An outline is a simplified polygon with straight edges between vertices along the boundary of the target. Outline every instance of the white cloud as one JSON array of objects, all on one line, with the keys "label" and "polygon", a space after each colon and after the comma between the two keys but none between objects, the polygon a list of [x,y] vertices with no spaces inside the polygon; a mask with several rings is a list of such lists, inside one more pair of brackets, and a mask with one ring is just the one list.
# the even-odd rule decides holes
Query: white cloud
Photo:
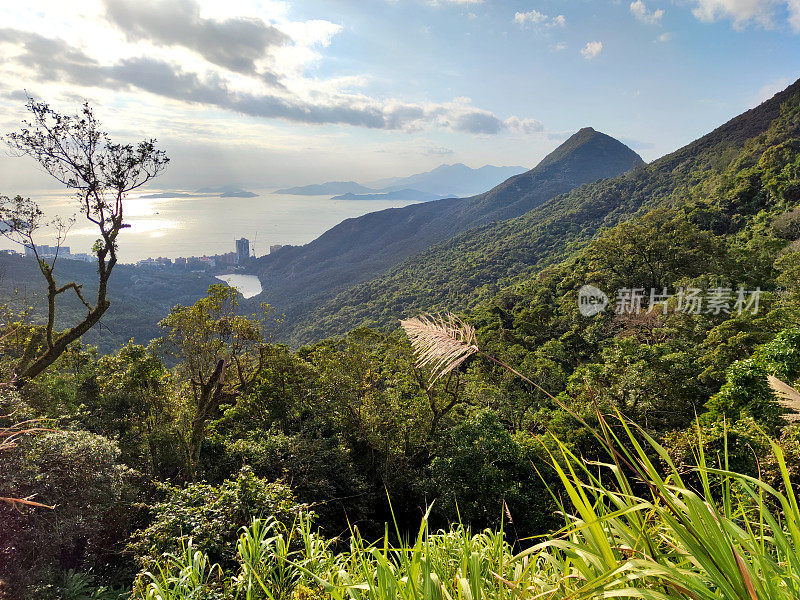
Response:
[{"label": "white cloud", "polygon": [[550,47],[550,50],[554,52],[559,52],[564,51],[568,47],[566,42],[562,41],[555,44]]},{"label": "white cloud", "polygon": [[701,21],[712,22],[722,19],[732,20],[735,29],[742,29],[751,24],[770,29],[776,26],[776,22],[784,18],[795,32],[800,32],[800,0],[693,0],[695,7],[692,12]]},{"label": "white cloud", "polygon": [[800,0],[789,0],[789,2],[787,3],[789,15],[789,23],[792,28],[795,32],[800,32]]},{"label": "white cloud", "polygon": [[643,0],[636,0],[630,4],[630,10],[637,20],[644,23],[654,25],[660,23],[664,13],[664,9],[658,9],[651,11],[648,10]]},{"label": "white cloud", "polygon": [[547,20],[549,16],[536,10],[532,10],[527,12],[516,12],[514,18],[514,22],[522,26],[528,23],[532,23],[536,24],[541,23]]},{"label": "white cloud", "polygon": [[675,35],[671,32],[665,32],[661,34],[654,40],[657,43],[665,43],[671,40],[674,36]]},{"label": "white cloud", "polygon": [[516,12],[513,21],[516,24],[523,27],[529,24],[543,24],[549,27],[563,27],[566,23],[566,19],[564,15],[560,14],[551,18],[547,15],[536,10],[532,10],[525,12]]},{"label": "white cloud", "polygon": [[533,119],[521,119],[515,116],[513,116],[505,120],[504,125],[511,131],[516,133],[529,134],[544,132],[544,127],[541,121]]},{"label": "white cloud", "polygon": [[[328,79],[308,77],[301,65],[306,56],[301,53],[290,71],[261,68],[262,63],[270,66],[274,46],[291,47],[300,40],[324,46],[338,30],[325,22],[312,21],[300,26],[282,28],[283,36],[274,44],[255,35],[247,39],[248,63],[234,62],[229,55],[213,53],[189,37],[176,37],[182,30],[180,21],[169,15],[174,27],[151,34],[143,29],[128,47],[129,52],[118,59],[107,59],[100,53],[90,53],[61,39],[15,28],[0,28],[0,40],[6,59],[0,66],[0,75],[17,90],[31,84],[58,86],[62,92],[84,97],[88,91],[115,91],[133,101],[156,97],[171,103],[212,108],[249,117],[312,125],[342,125],[391,131],[413,131],[440,129],[476,135],[494,135],[510,129],[529,131],[536,127],[534,120],[513,117],[507,122],[489,111],[473,106],[468,98],[456,98],[448,102],[411,102],[390,98],[377,98],[354,90],[364,86],[365,78],[355,75]],[[160,19],[163,15],[153,9],[147,15],[147,19]],[[190,61],[183,60],[188,53],[196,56]]]},{"label": "white cloud", "polygon": [[580,52],[585,59],[590,60],[596,58],[601,52],[603,48],[602,42],[598,41],[589,41]]}]

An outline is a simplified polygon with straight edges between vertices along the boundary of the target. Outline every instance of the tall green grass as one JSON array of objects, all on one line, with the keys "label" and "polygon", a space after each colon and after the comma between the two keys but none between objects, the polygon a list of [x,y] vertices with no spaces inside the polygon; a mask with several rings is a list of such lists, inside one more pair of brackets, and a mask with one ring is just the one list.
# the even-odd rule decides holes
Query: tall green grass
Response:
[{"label": "tall green grass", "polygon": [[415,537],[402,544],[391,544],[390,539],[400,539],[400,531],[369,544],[354,528],[346,551],[334,552],[330,541],[315,533],[307,519],[283,530],[273,521],[256,520],[242,531],[238,545],[239,573],[223,573],[209,564],[203,554],[187,545],[183,556],[172,556],[160,561],[140,579],[135,597],[151,600],[180,600],[200,598],[382,600],[564,598],[712,599],[751,600],[800,598],[800,512],[781,448],[774,442],[771,447],[783,478],[781,491],[756,478],[728,471],[725,454],[713,464],[703,451],[702,439],[695,448],[695,466],[679,470],[661,445],[645,433],[620,419],[613,429],[602,420],[598,436],[608,451],[608,462],[588,463],[557,440],[548,445],[560,485],[552,491],[565,520],[561,530],[517,553],[499,530],[474,533],[460,524],[446,531],[430,531],[425,517]]}]

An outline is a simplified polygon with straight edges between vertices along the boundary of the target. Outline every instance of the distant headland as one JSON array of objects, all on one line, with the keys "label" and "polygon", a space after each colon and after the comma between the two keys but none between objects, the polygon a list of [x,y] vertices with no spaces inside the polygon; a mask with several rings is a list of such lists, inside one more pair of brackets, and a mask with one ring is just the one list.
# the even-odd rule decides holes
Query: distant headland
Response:
[{"label": "distant headland", "polygon": [[395,191],[385,192],[366,193],[362,194],[348,193],[332,197],[331,200],[399,200],[425,202],[447,197],[440,195],[412,189],[403,189]]},{"label": "distant headland", "polygon": [[148,199],[183,198],[217,197],[222,198],[249,198],[258,197],[258,194],[242,189],[236,186],[224,185],[226,186],[218,186],[204,187],[199,189],[194,192],[176,191],[166,191],[143,195],[139,198]]}]

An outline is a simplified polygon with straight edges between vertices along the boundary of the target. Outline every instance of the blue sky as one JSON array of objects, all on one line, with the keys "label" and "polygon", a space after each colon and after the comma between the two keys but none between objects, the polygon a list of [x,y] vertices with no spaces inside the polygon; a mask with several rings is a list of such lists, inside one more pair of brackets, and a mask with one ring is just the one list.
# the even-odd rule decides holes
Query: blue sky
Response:
[{"label": "blue sky", "polygon": [[[7,131],[20,121],[22,89],[67,110],[88,97],[111,132],[120,137],[159,137],[174,159],[163,185],[178,186],[234,182],[257,188],[347,178],[362,181],[426,170],[443,163],[533,165],[572,132],[588,125],[623,140],[649,161],[682,146],[800,78],[800,0],[477,1],[473,0],[305,0],[301,1],[93,0],[75,8],[47,0],[20,8],[19,3],[0,1],[0,126]],[[36,175],[9,158],[0,158],[0,178],[20,187],[44,184]]]}]

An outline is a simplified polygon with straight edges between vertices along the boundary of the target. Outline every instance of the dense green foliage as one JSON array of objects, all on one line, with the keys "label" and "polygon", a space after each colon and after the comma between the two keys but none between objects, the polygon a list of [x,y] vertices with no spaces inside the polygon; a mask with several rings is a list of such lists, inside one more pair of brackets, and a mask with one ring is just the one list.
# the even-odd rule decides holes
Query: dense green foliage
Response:
[{"label": "dense green foliage", "polygon": [[[331,552],[330,543],[303,526],[275,534],[272,526],[257,520],[240,532],[236,566],[223,570],[191,546],[159,563],[156,571],[144,574],[134,597],[179,600],[198,597],[293,598],[373,599],[404,598],[582,598],[613,597],[655,599],[798,598],[799,575],[800,511],[781,446],[769,440],[769,451],[777,463],[782,485],[777,487],[728,469],[728,453],[723,453],[719,465],[709,460],[701,443],[694,447],[696,458],[689,468],[679,468],[669,457],[666,449],[645,434],[643,441],[627,427],[621,440],[605,429],[601,444],[608,452],[605,463],[588,465],[557,440],[553,463],[559,474],[560,509],[567,523],[551,537],[533,545],[511,546],[502,530],[474,533],[460,525],[433,533],[425,517],[416,536],[401,544],[392,544],[387,535],[373,544],[366,543],[356,529],[346,552]],[[651,452],[666,465],[662,468],[650,457]]]},{"label": "dense green foliage", "polygon": [[152,507],[152,519],[148,527],[137,533],[131,546],[140,564],[147,566],[149,562],[167,553],[180,552],[184,535],[190,533],[195,547],[200,549],[218,563],[227,564],[233,559],[232,554],[240,527],[249,525],[253,518],[271,517],[286,525],[291,525],[301,512],[302,507],[296,503],[288,486],[280,482],[268,482],[255,476],[246,466],[234,479],[224,481],[219,485],[193,484],[183,487],[163,485],[164,499]]},{"label": "dense green foliage", "polygon": [[[141,524],[141,512],[137,505],[142,482],[136,472],[119,461],[119,450],[114,442],[85,430],[63,429],[22,438],[16,447],[3,452],[0,497],[26,499],[53,505],[53,509],[28,507],[6,503],[0,505],[0,578],[9,578],[8,583],[18,587],[32,586],[41,596],[32,593],[32,597],[46,597],[40,586],[60,580],[70,570],[80,570],[119,582],[131,577],[136,572],[122,555],[128,536]],[[3,394],[1,412],[17,418],[26,408],[7,394]]]},{"label": "dense green foliage", "polygon": [[758,347],[751,358],[736,361],[727,370],[726,379],[719,392],[710,399],[707,406],[709,411],[703,416],[709,423],[724,418],[734,420],[749,416],[773,430],[782,424],[781,415],[788,411],[774,404],[774,395],[767,382],[767,376],[772,375],[788,381],[796,381],[800,375],[800,329],[784,330],[770,342]]}]

